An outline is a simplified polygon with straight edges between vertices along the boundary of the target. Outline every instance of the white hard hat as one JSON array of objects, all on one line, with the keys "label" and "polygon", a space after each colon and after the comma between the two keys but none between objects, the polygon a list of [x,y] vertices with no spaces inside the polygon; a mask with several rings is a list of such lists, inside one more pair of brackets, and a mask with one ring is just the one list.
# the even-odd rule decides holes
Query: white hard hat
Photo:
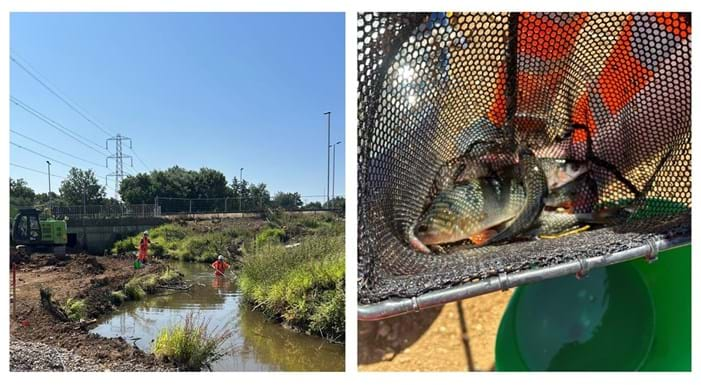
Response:
[{"label": "white hard hat", "polygon": [[218,258],[218,260],[222,260],[225,258],[221,255],[219,255]]},{"label": "white hard hat", "polygon": [[148,231],[144,231],[143,233],[144,235],[148,235]]}]

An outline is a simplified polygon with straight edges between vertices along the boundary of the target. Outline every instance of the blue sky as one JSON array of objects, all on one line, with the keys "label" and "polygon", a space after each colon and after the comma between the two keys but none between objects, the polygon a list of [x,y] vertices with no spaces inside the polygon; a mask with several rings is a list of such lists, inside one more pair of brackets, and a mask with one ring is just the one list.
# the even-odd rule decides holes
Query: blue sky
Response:
[{"label": "blue sky", "polygon": [[[11,14],[11,50],[16,59],[30,68],[106,130],[133,138],[133,151],[144,161],[134,158],[134,169],[125,160],[125,171],[132,174],[150,169],[162,169],[177,165],[190,169],[208,167],[220,170],[231,180],[243,166],[244,179],[255,183],[266,182],[271,193],[294,190],[304,195],[324,195],[326,186],[326,111],[332,111],[332,143],[345,140],[344,14],[336,14],[156,13],[130,14],[68,13],[22,14]],[[10,141],[65,163],[95,170],[102,184],[114,168],[101,166],[106,160],[99,150],[86,147],[43,122],[11,102],[11,130],[94,163],[88,163],[47,148],[13,132]],[[11,95],[48,117],[103,148],[107,135],[46,90],[15,63],[11,63]],[[42,171],[46,170],[46,159],[11,145],[11,162]],[[24,179],[38,192],[48,191],[47,176],[11,165],[10,177]],[[336,147],[336,195],[344,192],[344,144]],[[53,162],[51,174],[66,175],[69,167]],[[56,191],[61,179],[52,178],[52,190]]]}]

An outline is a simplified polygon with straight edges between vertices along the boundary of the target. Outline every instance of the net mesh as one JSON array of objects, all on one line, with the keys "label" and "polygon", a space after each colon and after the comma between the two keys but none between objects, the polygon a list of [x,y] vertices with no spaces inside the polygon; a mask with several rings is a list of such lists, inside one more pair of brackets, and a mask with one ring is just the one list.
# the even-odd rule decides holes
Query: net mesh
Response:
[{"label": "net mesh", "polygon": [[[691,120],[690,13],[366,13],[358,16],[359,224],[359,302],[372,303],[393,296],[406,297],[495,274],[560,263],[579,257],[603,255],[644,244],[651,239],[690,232],[691,187]],[[643,209],[624,224],[560,238],[452,251],[444,254],[421,254],[408,247],[407,235],[424,209],[436,176],[446,164],[470,154],[485,143],[497,143],[506,149],[523,142],[539,156],[588,161],[597,206],[625,206],[637,201]]]}]

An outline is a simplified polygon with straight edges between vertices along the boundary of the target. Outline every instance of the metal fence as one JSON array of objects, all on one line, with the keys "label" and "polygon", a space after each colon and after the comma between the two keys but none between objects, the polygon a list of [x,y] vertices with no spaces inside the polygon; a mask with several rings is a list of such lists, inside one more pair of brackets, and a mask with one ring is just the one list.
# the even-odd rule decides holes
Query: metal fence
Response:
[{"label": "metal fence", "polygon": [[[240,199],[228,197],[222,198],[182,198],[158,197],[153,204],[128,204],[106,205],[62,206],[46,207],[43,211],[44,215],[56,218],[109,218],[132,217],[158,217],[162,215],[191,214],[236,213],[250,213],[261,212],[268,208],[277,207],[269,202],[258,199]],[[332,200],[327,203],[321,203],[317,196],[301,196],[302,205],[291,204],[279,207],[287,211],[338,211],[344,209],[344,204],[336,200]]]},{"label": "metal fence", "polygon": [[121,205],[96,205],[74,206],[60,206],[51,208],[51,213],[54,218],[108,218],[131,217],[156,217],[161,215],[159,207],[153,204],[123,204]]},{"label": "metal fence", "polygon": [[[216,198],[183,198],[157,197],[156,204],[160,209],[160,214],[211,213],[244,213],[259,212],[263,211],[267,208],[276,207],[275,205],[261,199],[241,199],[232,197]],[[290,211],[317,210],[339,210],[345,208],[336,200],[332,200],[327,203],[322,203],[324,197],[318,196],[301,196],[302,205],[297,205],[292,203],[279,207],[285,210]],[[340,196],[336,198],[344,198]]]}]

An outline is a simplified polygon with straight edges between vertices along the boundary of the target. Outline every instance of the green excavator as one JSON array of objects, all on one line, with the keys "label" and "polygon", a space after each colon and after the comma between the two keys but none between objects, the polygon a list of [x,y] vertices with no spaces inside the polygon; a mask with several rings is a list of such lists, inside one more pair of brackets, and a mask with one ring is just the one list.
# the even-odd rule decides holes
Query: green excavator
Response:
[{"label": "green excavator", "polygon": [[40,220],[40,211],[33,208],[21,208],[15,216],[12,225],[11,239],[20,254],[30,255],[35,251],[53,252],[56,257],[61,258],[65,257],[66,253],[67,237],[67,224],[65,220],[50,219]]}]

